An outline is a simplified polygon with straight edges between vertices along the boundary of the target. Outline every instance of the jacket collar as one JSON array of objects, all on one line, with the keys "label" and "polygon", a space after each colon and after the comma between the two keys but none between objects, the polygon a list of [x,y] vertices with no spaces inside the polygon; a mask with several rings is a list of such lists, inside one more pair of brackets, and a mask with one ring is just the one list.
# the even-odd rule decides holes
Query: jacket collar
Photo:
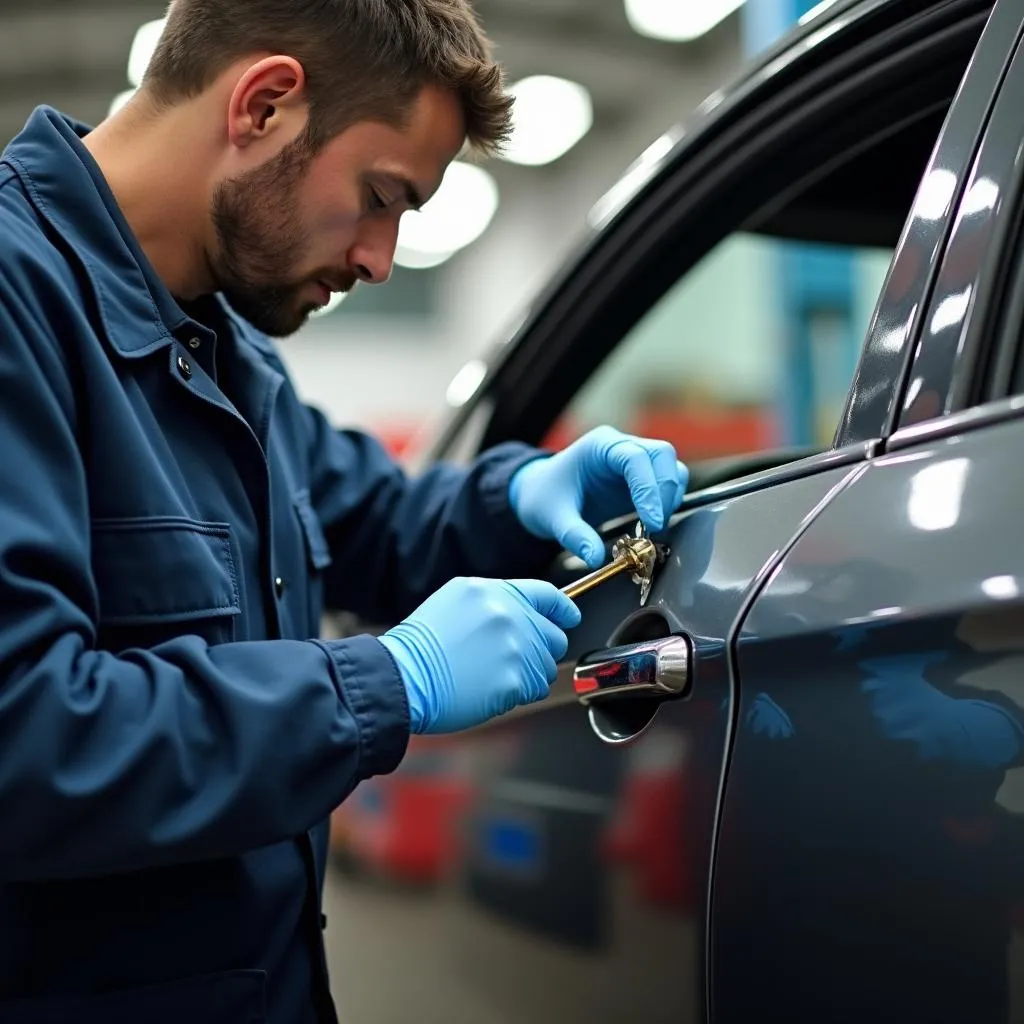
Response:
[{"label": "jacket collar", "polygon": [[34,111],[22,132],[8,145],[1,158],[14,168],[34,206],[76,256],[94,289],[108,338],[115,349],[125,356],[142,356],[170,343],[177,332],[204,333],[207,329],[189,319],[165,287],[139,245],[101,171],[82,140],[91,129],[49,107],[42,106]]}]

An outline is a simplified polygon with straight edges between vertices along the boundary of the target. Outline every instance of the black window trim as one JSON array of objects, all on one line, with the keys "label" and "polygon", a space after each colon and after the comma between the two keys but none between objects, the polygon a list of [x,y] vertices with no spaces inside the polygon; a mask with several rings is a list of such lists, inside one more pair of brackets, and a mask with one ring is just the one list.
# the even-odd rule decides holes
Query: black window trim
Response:
[{"label": "black window trim", "polygon": [[[731,156],[741,164],[749,161],[751,139],[763,148],[780,135],[790,137],[795,131],[807,133],[808,108],[825,105],[833,111],[837,95],[851,99],[876,86],[879,77],[887,68],[899,72],[894,78],[913,81],[913,61],[934,59],[935,47],[943,44],[941,33],[934,30],[936,22],[963,33],[966,21],[973,17],[972,26],[987,16],[987,6],[968,0],[954,0],[903,24],[882,41],[873,40],[854,48],[845,58],[815,72],[793,88],[785,90],[728,133],[699,160],[687,162],[682,169],[643,200],[601,238],[578,272],[549,303],[537,329],[483,386],[477,400],[493,400],[498,414],[490,417],[480,439],[480,449],[514,436],[536,443],[540,437],[523,437],[500,418],[503,411],[536,403],[533,393],[516,402],[516,391],[529,392],[526,374],[536,373],[539,363],[557,362],[559,344],[567,334],[578,338],[589,321],[599,326],[603,298],[587,295],[588,288],[604,291],[600,274],[608,265],[601,252],[621,248],[623,235],[636,237],[635,258],[629,267],[612,267],[610,272],[627,275],[652,257],[648,255],[686,220],[700,202],[693,178],[710,161]],[[696,260],[681,269],[673,267],[665,284],[652,299],[640,302],[641,310],[624,330],[617,331],[606,348],[609,353],[629,329]],[[843,448],[883,436],[883,418],[869,436],[837,436],[835,448]],[[458,438],[459,416],[434,448],[434,457],[444,457],[444,450]],[[731,221],[721,238],[744,228],[744,222]],[[583,379],[566,389],[570,396],[580,389]],[[900,380],[889,380],[888,391],[897,392]],[[586,373],[591,373],[607,352],[601,353]],[[860,144],[852,137],[847,145],[853,147]],[[877,57],[879,51],[888,55],[880,62]]]},{"label": "black window trim", "polygon": [[[957,414],[993,401],[999,406],[992,414],[999,420],[1006,408],[998,402],[1007,395],[1017,346],[1016,337],[1006,337],[1013,323],[1021,325],[1020,315],[1014,321],[1010,309],[1015,301],[1024,310],[1024,280],[1014,281],[1014,269],[1020,255],[1020,235],[1024,222],[1024,169],[1021,165],[1020,99],[1024,94],[1024,17],[1008,2],[1000,0],[997,11],[1014,20],[1012,27],[1004,22],[999,28],[1009,42],[997,89],[973,151],[969,171],[964,177],[950,222],[951,227],[928,299],[921,307],[919,342],[905,376],[903,395],[895,412],[892,444],[900,444],[904,436],[920,436],[916,428],[951,418],[961,424],[987,422],[986,414],[961,418]],[[972,185],[989,176],[997,183],[999,198],[992,208],[972,215],[985,218],[975,226],[963,231]],[[970,295],[962,317],[946,328],[932,332],[923,326],[931,323],[941,304],[968,289]],[[941,408],[934,419],[915,421],[908,413],[907,404],[920,393],[937,395]],[[934,426],[931,432],[948,433],[948,428]],[[982,236],[988,241],[979,248]]]},{"label": "black window trim", "polygon": [[1010,396],[962,409],[944,416],[900,428],[887,439],[884,446],[884,452],[899,451],[937,440],[958,436],[965,433],[1001,424],[1024,416],[1024,396]]},{"label": "black window trim", "polygon": [[1024,131],[1020,126],[1020,98],[1024,96],[1024,30],[1023,26],[1014,62],[1008,72],[987,134],[997,135],[1006,128],[1001,115],[1009,115],[1010,125],[1016,120],[1018,133],[1013,172],[1002,200],[1003,212],[995,214],[1001,219],[997,246],[986,253],[988,282],[986,289],[977,293],[983,300],[979,314],[970,318],[964,336],[963,351],[950,387],[949,405],[954,409],[991,406],[997,410],[1024,408],[1020,403],[1005,401],[1023,393],[1019,383],[1024,367]]}]

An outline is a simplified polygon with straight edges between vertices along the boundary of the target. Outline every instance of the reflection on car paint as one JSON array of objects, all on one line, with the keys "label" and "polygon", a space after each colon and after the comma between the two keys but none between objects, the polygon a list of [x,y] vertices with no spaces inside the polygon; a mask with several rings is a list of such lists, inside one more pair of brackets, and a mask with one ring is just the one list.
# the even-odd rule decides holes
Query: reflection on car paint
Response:
[{"label": "reflection on car paint", "polygon": [[759,493],[726,499],[682,515],[671,529],[671,559],[655,582],[647,607],[637,610],[634,585],[611,582],[579,599],[584,621],[571,635],[570,657],[646,635],[685,630],[695,649],[694,688],[686,702],[665,703],[640,742],[619,751],[595,739],[580,708],[570,704],[474,734],[443,740],[417,739],[410,766],[436,750],[433,763],[417,792],[428,808],[456,778],[467,788],[449,817],[434,815],[431,822],[445,832],[430,845],[446,854],[433,871],[411,872],[410,839],[421,834],[412,804],[399,796],[415,780],[402,778],[412,767],[371,783],[388,785],[389,842],[368,842],[376,823],[350,815],[348,845],[373,859],[374,873],[396,881],[420,880],[420,904],[436,922],[438,939],[460,965],[458,994],[433,996],[432,1012],[457,1021],[463,998],[493,1008],[502,1021],[532,1020],[540,1024],[609,1024],[637,1020],[654,1024],[704,1021],[706,899],[716,810],[733,698],[726,639],[753,585],[797,530],[808,510],[856,471],[842,466]]},{"label": "reflection on car paint", "polygon": [[[1024,803],[1014,803],[1024,759],[1024,609],[1016,583],[1024,571],[1016,481],[1004,471],[1024,440],[1024,425],[1012,423],[881,459],[829,505],[795,545],[745,621],[736,645],[741,694],[737,735],[726,788],[713,905],[713,964],[716,1019],[742,1021],[767,1004],[791,1020],[975,1022],[985,1024],[1024,1019],[1024,867]],[[767,699],[792,723],[788,732],[776,728],[777,714],[764,719]]]}]

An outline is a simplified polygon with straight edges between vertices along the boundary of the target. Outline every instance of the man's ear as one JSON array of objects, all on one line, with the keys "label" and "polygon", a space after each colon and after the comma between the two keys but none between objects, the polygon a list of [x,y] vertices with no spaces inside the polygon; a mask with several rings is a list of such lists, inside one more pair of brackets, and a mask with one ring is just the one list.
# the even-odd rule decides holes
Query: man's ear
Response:
[{"label": "man's ear", "polygon": [[308,120],[308,105],[303,67],[296,59],[286,56],[271,56],[263,59],[247,68],[238,80],[231,95],[228,113],[228,136],[233,145],[243,148],[278,134],[285,143],[298,136],[305,127]]}]

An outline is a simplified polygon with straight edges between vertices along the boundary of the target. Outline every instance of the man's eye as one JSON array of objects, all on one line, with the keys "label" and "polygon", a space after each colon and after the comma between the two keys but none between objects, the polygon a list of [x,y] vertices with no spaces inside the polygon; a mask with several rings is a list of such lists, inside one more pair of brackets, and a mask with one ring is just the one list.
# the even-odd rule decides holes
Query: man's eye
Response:
[{"label": "man's eye", "polygon": [[376,189],[370,188],[368,204],[370,210],[377,211],[385,209],[388,205],[387,201]]}]

